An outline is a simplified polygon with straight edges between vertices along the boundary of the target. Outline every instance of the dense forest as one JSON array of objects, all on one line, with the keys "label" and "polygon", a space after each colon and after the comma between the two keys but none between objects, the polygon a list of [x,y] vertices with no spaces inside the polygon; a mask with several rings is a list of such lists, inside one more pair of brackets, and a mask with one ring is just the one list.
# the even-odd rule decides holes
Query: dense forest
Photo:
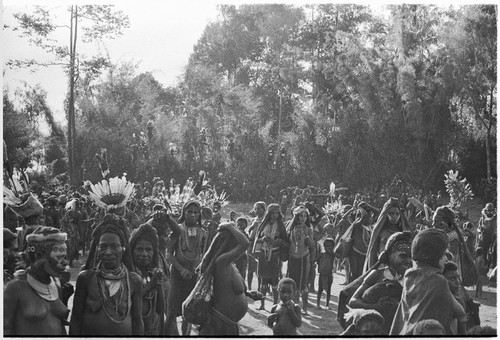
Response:
[{"label": "dense forest", "polygon": [[[33,175],[38,183],[69,180],[73,184],[99,180],[100,174],[94,155],[106,147],[112,176],[126,173],[129,180],[136,182],[151,181],[153,177],[182,182],[204,168],[213,184],[226,190],[233,199],[260,199],[269,185],[274,189],[297,185],[327,187],[330,181],[354,191],[364,188],[378,188],[397,177],[417,188],[436,191],[444,188],[444,175],[449,169],[457,170],[468,179],[476,193],[482,193],[487,185],[496,187],[497,7],[492,5],[470,5],[446,8],[429,5],[390,5],[375,13],[370,7],[358,5],[323,4],[319,5],[220,5],[218,19],[208,24],[195,46],[179,83],[174,87],[164,87],[149,73],[138,74],[134,62],[117,63],[102,56],[90,60],[68,49],[55,51],[62,58],[69,58],[68,74],[74,81],[74,93],[67,96],[69,129],[57,125],[46,102],[46,92],[39,86],[28,86],[15,92],[18,98],[10,98],[4,88],[3,102],[4,136],[10,161],[21,167],[34,160],[43,170]],[[19,24],[33,41],[50,25],[50,13],[44,13],[45,26],[36,24],[39,17],[18,15]],[[42,135],[37,127],[41,116],[50,126],[50,136]],[[12,60],[7,67],[31,67]],[[72,73],[70,67],[78,67],[77,77]]]}]

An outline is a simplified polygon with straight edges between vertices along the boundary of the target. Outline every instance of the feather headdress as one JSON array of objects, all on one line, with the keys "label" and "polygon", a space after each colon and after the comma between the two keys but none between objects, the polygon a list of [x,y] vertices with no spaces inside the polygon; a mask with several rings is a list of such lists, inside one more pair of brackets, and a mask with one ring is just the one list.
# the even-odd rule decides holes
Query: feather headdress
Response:
[{"label": "feather headdress", "polygon": [[116,177],[106,180],[105,179],[98,183],[90,186],[89,196],[96,205],[108,211],[111,209],[115,209],[123,207],[128,203],[135,193],[135,189],[134,184],[126,180],[125,175],[122,178]]}]

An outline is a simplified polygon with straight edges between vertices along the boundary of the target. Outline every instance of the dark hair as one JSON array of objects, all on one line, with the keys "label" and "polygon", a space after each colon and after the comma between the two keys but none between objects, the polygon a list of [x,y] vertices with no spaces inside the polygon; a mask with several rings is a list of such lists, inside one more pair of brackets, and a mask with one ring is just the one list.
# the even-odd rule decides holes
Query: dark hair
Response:
[{"label": "dark hair", "polygon": [[360,327],[362,323],[366,322],[373,321],[381,325],[383,325],[385,321],[384,317],[379,313],[374,310],[366,310],[366,312],[361,315],[357,320],[355,320],[356,327]]},{"label": "dark hair", "polygon": [[436,320],[432,319],[425,319],[427,320],[422,320],[416,323],[416,324],[413,330],[412,335],[423,335],[424,330],[441,330],[444,335],[445,331],[444,328],[440,322]]},{"label": "dark hair", "polygon": [[471,328],[467,331],[467,335],[497,335],[497,331],[496,329],[489,326],[483,326],[477,325]]},{"label": "dark hair", "polygon": [[244,217],[238,217],[235,222],[237,224],[239,223],[237,222],[243,221],[245,223],[245,227],[248,226],[248,220]]},{"label": "dark hair", "polygon": [[278,283],[278,289],[282,286],[286,284],[288,284],[292,285],[294,292],[296,289],[296,284],[294,280],[290,278],[286,277],[284,278],[282,278]]},{"label": "dark hair", "polygon": [[483,249],[482,247],[478,247],[478,249],[477,247],[475,251],[476,255],[477,256],[482,256],[483,254]]}]

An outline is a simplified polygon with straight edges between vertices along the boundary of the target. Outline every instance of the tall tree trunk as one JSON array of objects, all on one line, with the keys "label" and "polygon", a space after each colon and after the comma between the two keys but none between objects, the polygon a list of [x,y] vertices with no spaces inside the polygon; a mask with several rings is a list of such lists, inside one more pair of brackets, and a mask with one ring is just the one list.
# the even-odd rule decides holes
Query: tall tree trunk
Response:
[{"label": "tall tree trunk", "polygon": [[73,183],[74,179],[74,174],[73,170],[74,168],[73,135],[73,130],[74,108],[74,58],[73,43],[74,21],[74,8],[75,7],[71,6],[71,14],[70,37],[70,54],[69,77],[69,90],[67,126],[68,150],[68,172],[70,183]]},{"label": "tall tree trunk", "polygon": [[490,125],[488,128],[486,138],[486,159],[487,165],[486,163],[487,175],[487,180],[490,181],[491,177],[491,157],[490,142],[491,124]]},{"label": "tall tree trunk", "polygon": [[76,135],[74,95],[76,78],[75,71],[76,49],[78,14],[78,6],[71,6],[71,19],[70,42],[70,56],[69,79],[69,88],[68,119],[68,151],[70,184],[76,185],[78,181],[78,171],[76,171],[76,167],[74,155],[74,143]]}]

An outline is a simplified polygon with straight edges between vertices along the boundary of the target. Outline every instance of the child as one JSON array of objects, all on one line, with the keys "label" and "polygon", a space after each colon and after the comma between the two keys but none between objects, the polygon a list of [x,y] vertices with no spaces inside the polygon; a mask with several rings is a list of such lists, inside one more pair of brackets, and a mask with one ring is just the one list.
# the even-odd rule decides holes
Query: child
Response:
[{"label": "child", "polygon": [[317,298],[317,308],[321,310],[320,304],[320,300],[324,289],[326,292],[326,302],[325,307],[330,310],[329,304],[331,295],[331,288],[333,281],[333,273],[334,263],[335,257],[333,253],[334,251],[334,239],[330,238],[326,238],[323,244],[325,252],[320,253],[318,260],[319,283],[318,287]]},{"label": "child", "polygon": [[350,321],[352,321],[351,325],[340,335],[343,336],[353,336],[357,335],[364,336],[379,336],[384,335],[382,328],[385,321],[382,315],[378,312],[374,310],[370,309],[351,309],[349,313],[345,317]]},{"label": "child", "polygon": [[412,333],[413,335],[422,336],[437,336],[435,335],[443,336],[445,335],[445,331],[443,326],[436,320],[430,319],[428,319],[424,320],[418,321],[414,328]]},{"label": "child", "polygon": [[483,255],[483,249],[480,247],[476,248],[476,249],[474,262],[478,273],[478,278],[475,293],[475,297],[478,298],[482,298],[482,294],[483,276],[487,273],[487,269]]},{"label": "child", "polygon": [[271,310],[272,315],[269,315],[267,319],[269,327],[273,329],[273,335],[297,335],[297,328],[301,326],[301,307],[293,301],[291,297],[295,296],[296,285],[295,281],[289,278],[284,278],[279,281],[278,286],[279,297],[281,301],[281,303],[274,305]]},{"label": "child", "polygon": [[[235,264],[242,277],[245,279],[247,268],[248,259],[247,258],[247,251],[246,251],[240,255],[235,261]],[[243,217],[240,217],[236,219],[236,228],[246,236],[249,241],[250,241],[250,239],[247,234],[246,230],[248,223],[247,219]]]}]

